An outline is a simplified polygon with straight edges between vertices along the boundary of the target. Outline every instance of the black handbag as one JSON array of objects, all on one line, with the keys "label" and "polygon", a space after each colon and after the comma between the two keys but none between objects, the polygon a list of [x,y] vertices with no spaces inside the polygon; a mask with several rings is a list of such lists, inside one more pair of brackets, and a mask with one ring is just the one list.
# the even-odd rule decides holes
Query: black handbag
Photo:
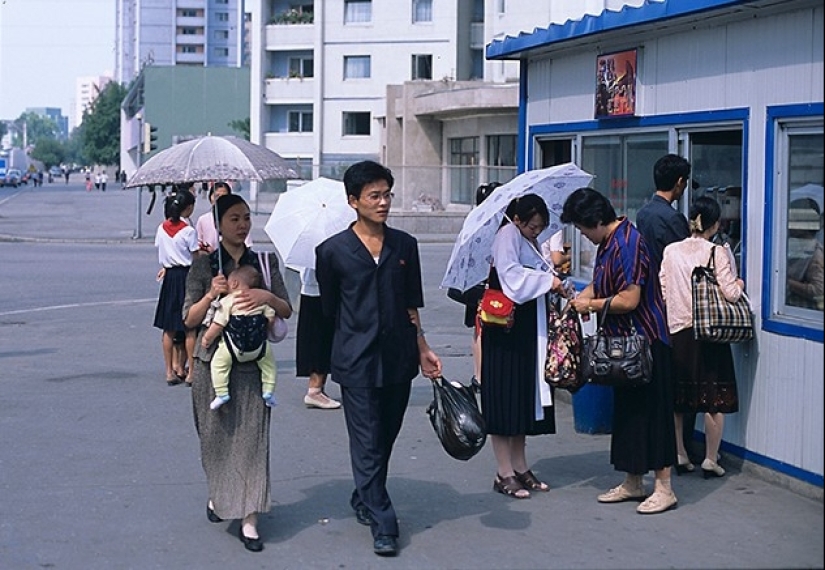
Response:
[{"label": "black handbag", "polygon": [[607,336],[604,331],[604,325],[612,295],[606,301],[600,316],[596,334],[584,337],[582,360],[582,375],[589,383],[625,388],[642,386],[650,383],[652,376],[652,354],[649,341],[643,334],[638,334],[634,324],[628,336]]}]

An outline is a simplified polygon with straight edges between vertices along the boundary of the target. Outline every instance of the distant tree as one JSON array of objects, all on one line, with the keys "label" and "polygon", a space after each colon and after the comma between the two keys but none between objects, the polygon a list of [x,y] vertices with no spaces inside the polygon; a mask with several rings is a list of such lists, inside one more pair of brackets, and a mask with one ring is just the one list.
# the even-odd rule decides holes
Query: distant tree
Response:
[{"label": "distant tree", "polygon": [[109,82],[83,115],[82,152],[89,163],[109,165],[118,164],[120,160],[120,106],[126,94],[126,88],[115,82]]},{"label": "distant tree", "polygon": [[23,112],[14,122],[16,135],[15,133],[13,144],[18,147],[22,147],[24,143],[23,138],[24,131],[27,145],[36,145],[40,140],[45,139],[57,140],[60,127],[50,118],[31,112]]},{"label": "distant tree", "polygon": [[69,163],[81,165],[89,164],[83,153],[83,126],[82,124],[73,130],[68,139],[64,144],[65,153],[64,160]]},{"label": "distant tree", "polygon": [[41,138],[35,145],[30,154],[31,157],[42,162],[47,169],[55,165],[59,165],[64,161],[65,155],[65,150],[63,144],[59,141],[55,139]]},{"label": "distant tree", "polygon": [[244,139],[250,140],[251,127],[250,126],[250,118],[248,117],[242,120],[233,120],[228,123],[228,126],[237,132],[241,134]]},{"label": "distant tree", "polygon": [[8,131],[8,127],[5,121],[0,121],[0,139],[1,139],[5,136]]}]

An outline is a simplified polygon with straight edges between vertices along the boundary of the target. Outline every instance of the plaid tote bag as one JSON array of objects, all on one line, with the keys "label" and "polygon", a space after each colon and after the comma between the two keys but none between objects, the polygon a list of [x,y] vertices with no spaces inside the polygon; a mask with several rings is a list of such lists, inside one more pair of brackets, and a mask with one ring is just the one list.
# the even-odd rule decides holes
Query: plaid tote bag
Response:
[{"label": "plaid tote bag", "polygon": [[754,337],[753,314],[747,297],[743,291],[738,301],[728,302],[722,292],[715,276],[715,254],[716,246],[713,246],[707,265],[694,268],[692,275],[692,305],[694,337],[696,340],[719,343],[729,343],[749,341]]}]

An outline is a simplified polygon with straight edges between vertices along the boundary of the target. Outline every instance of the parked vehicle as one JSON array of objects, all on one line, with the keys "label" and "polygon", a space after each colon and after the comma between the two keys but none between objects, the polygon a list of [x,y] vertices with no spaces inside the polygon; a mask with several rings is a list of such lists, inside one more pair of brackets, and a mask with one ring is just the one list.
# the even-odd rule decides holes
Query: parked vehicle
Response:
[{"label": "parked vehicle", "polygon": [[52,166],[49,170],[49,174],[53,177],[59,178],[63,176],[63,170],[58,166]]},{"label": "parked vehicle", "polygon": [[16,188],[21,182],[22,172],[18,169],[11,168],[7,170],[5,175],[2,181],[2,186],[8,186]]}]

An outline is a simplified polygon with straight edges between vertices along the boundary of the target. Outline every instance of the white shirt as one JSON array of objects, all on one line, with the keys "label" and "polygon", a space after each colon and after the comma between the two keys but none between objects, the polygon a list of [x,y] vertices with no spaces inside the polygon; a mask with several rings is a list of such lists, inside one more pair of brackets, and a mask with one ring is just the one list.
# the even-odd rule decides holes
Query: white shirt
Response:
[{"label": "white shirt", "polygon": [[155,238],[155,245],[158,249],[158,258],[159,262],[163,267],[168,268],[175,266],[191,266],[193,257],[193,253],[199,250],[197,234],[194,228],[183,220],[185,225],[172,236],[164,229],[164,222],[158,226]]},{"label": "white shirt", "polygon": [[535,419],[541,421],[544,417],[543,407],[552,405],[552,398],[549,386],[544,380],[544,364],[547,352],[547,341],[546,294],[551,290],[556,275],[534,245],[524,238],[516,224],[510,223],[499,229],[492,246],[493,264],[497,271],[502,290],[506,296],[519,305],[535,299],[537,304],[536,340],[537,348],[536,376],[535,380],[536,392]]}]

